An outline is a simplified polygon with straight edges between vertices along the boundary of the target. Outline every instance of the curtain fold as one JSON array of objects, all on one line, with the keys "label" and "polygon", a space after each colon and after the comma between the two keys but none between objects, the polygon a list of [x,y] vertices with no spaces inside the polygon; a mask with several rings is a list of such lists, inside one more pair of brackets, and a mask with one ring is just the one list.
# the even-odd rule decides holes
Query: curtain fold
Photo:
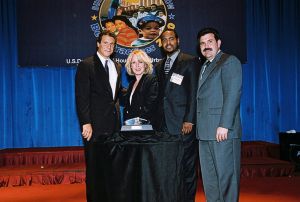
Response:
[{"label": "curtain fold", "polygon": [[14,85],[13,78],[15,74],[14,70],[16,58],[14,48],[16,48],[16,41],[8,38],[7,36],[12,35],[16,35],[15,17],[16,13],[15,8],[15,1],[1,1],[0,2],[0,64],[0,72],[1,76],[0,85],[0,139],[0,148],[13,147],[13,140],[14,142],[13,133],[13,112],[14,110],[12,105],[13,99],[13,93]]},{"label": "curtain fold", "polygon": [[76,67],[70,67],[66,68],[60,67],[48,67],[20,68],[17,64],[17,46],[16,15],[16,0],[1,0],[1,5],[0,10],[1,16],[0,41],[1,47],[0,52],[1,94],[1,98],[0,105],[1,109],[0,122],[0,148],[38,147],[73,146],[83,145],[76,113],[75,102],[74,82]]},{"label": "curtain fold", "polygon": [[300,131],[299,106],[299,77],[300,73],[299,54],[300,31],[299,16],[300,10],[299,1],[295,0],[283,1],[285,0],[246,0],[247,20],[247,54],[248,61],[243,67],[243,85],[242,108],[242,113],[244,140],[263,140],[273,142],[278,142],[278,132],[285,131],[293,129]]},{"label": "curtain fold", "polygon": [[[248,61],[243,66],[243,92],[241,106],[243,129],[243,140],[260,140],[278,143],[278,132],[294,129],[300,132],[300,94],[299,90],[300,66],[299,62],[300,54],[300,30],[300,4],[298,0],[246,0],[247,55]],[[74,90],[74,79],[76,68],[51,67],[19,68],[17,63],[16,0],[0,0],[0,93],[0,148],[72,146],[83,145],[76,113]],[[180,43],[185,43],[186,39],[182,39]]]}]

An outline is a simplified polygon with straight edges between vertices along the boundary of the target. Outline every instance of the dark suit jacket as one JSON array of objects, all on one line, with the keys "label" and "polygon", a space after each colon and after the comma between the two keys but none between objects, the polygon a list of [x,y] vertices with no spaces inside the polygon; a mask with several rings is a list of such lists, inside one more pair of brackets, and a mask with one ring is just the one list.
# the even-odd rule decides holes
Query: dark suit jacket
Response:
[{"label": "dark suit jacket", "polygon": [[153,75],[148,74],[146,75],[144,74],[138,84],[133,94],[131,104],[131,106],[129,101],[133,86],[135,82],[135,80],[132,81],[129,86],[127,92],[125,96],[124,109],[124,120],[137,117],[143,118],[150,121],[151,123],[153,122],[154,114],[154,109],[155,109],[157,105],[158,91],[158,84],[157,77]]},{"label": "dark suit jacket", "polygon": [[[216,140],[216,131],[217,127],[223,127],[229,129],[228,136],[229,139],[234,138],[241,138],[240,102],[240,100],[242,85],[242,69],[240,61],[235,56],[229,55],[219,52],[213,61],[206,69],[202,79],[199,82],[197,94],[197,138],[201,140]],[[222,57],[226,57],[226,59],[222,59]]]},{"label": "dark suit jacket", "polygon": [[[158,109],[156,115],[156,127],[161,128],[163,122],[163,118],[165,119],[165,123],[169,133],[175,135],[181,134],[181,131],[183,122],[189,122],[195,124],[196,108],[196,99],[197,81],[198,75],[196,59],[189,55],[180,52],[173,64],[169,74],[165,78],[164,70],[165,58],[156,64],[155,69],[158,76],[159,84],[159,102]],[[183,77],[181,84],[177,84],[170,81],[173,74],[177,74]]]},{"label": "dark suit jacket", "polygon": [[119,109],[117,100],[119,92],[120,86],[120,71],[121,67],[119,64],[115,63],[116,68],[118,75],[115,98],[114,99],[107,75],[103,66],[97,54],[84,60],[79,64],[76,72],[75,91],[77,112],[80,123],[81,126],[88,123],[92,123],[93,132],[93,136],[103,135],[101,134],[110,135],[119,128]]}]

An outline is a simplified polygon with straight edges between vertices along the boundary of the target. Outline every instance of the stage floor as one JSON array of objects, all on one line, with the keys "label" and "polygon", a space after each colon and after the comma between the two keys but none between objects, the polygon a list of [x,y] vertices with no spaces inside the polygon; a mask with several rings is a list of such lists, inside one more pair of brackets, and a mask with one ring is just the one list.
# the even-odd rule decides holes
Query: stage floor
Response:
[{"label": "stage floor", "polygon": [[[0,151],[0,190],[1,202],[85,202],[85,171],[83,147],[62,147],[60,148],[39,148],[17,149],[5,149]],[[299,171],[294,173],[295,167],[291,162],[279,160],[279,145],[265,142],[242,142],[241,188],[240,202],[280,202],[284,201],[291,202],[298,202],[300,197],[300,176]],[[199,179],[196,202],[200,202],[205,201],[201,179]]]},{"label": "stage floor", "polygon": [[[300,176],[293,176],[291,177],[270,177],[248,178],[242,178],[241,183],[240,202],[298,202],[300,197],[299,186],[300,188]],[[49,185],[24,186],[16,187],[4,187],[0,188],[1,202],[85,202],[85,187],[84,182],[80,184],[71,184]],[[199,184],[195,202],[204,202],[205,200],[204,194],[202,188],[202,183],[199,179]]]}]

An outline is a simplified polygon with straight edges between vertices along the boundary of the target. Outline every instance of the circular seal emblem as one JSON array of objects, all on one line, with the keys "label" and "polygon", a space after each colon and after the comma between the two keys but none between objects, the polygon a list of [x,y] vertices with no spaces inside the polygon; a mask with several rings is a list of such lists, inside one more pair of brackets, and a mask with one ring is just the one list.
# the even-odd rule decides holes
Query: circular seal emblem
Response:
[{"label": "circular seal emblem", "polygon": [[165,28],[170,28],[174,30],[175,26],[174,22],[175,18],[174,12],[175,8],[173,0],[153,0],[149,1],[143,0],[94,0],[92,8],[93,12],[91,16],[92,21],[91,28],[96,38],[102,30],[107,30],[115,34],[117,38],[117,43],[116,52],[122,55],[128,55],[132,49],[139,48],[143,49],[148,53],[154,52],[161,43],[159,37]]}]

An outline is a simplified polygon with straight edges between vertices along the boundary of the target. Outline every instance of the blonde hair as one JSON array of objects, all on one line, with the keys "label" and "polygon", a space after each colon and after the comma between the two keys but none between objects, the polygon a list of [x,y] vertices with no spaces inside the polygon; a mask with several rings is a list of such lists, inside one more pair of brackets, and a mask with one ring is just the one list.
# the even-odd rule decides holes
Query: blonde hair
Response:
[{"label": "blonde hair", "polygon": [[127,59],[127,61],[125,65],[127,72],[129,75],[133,76],[134,74],[131,67],[131,62],[134,55],[136,55],[139,61],[144,63],[145,65],[145,69],[144,74],[152,74],[153,70],[153,67],[151,59],[145,52],[139,49],[136,49],[131,52]]}]

